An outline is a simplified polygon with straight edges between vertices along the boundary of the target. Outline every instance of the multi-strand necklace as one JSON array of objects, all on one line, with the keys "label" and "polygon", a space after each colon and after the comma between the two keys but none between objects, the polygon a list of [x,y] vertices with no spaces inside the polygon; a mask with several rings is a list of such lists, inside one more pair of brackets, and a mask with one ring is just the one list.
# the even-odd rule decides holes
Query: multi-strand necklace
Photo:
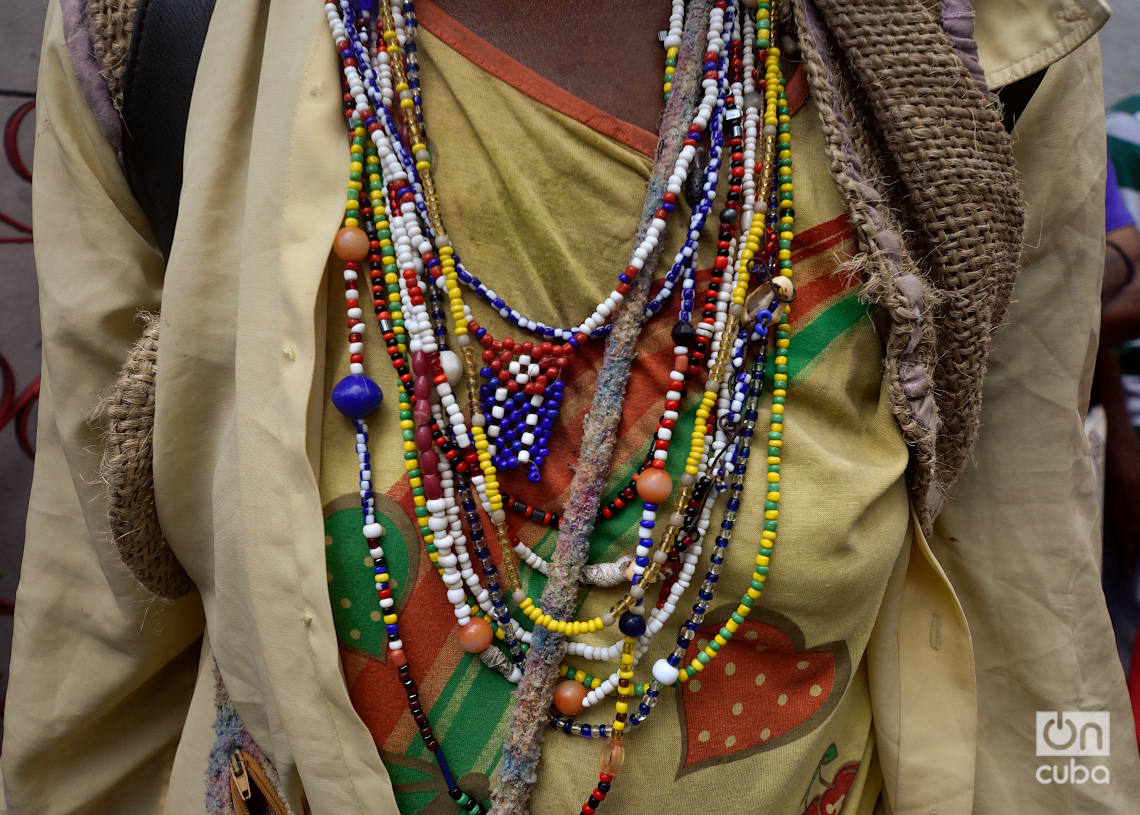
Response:
[{"label": "multi-strand necklace", "polygon": [[[717,0],[708,13],[700,95],[651,220],[608,296],[574,327],[553,327],[525,315],[464,267],[443,226],[424,121],[412,2],[341,0],[323,5],[343,68],[351,158],[344,223],[332,249],[343,263],[350,373],[333,388],[332,403],[354,423],[363,521],[389,655],[425,745],[435,758],[450,795],[463,812],[483,812],[483,805],[460,789],[427,717],[408,663],[376,513],[366,420],[382,401],[381,389],[364,371],[364,285],[397,378],[400,431],[419,533],[455,614],[459,643],[513,683],[522,679],[525,654],[538,628],[566,636],[568,656],[618,664],[607,677],[563,666],[549,723],[568,734],[606,740],[598,781],[581,812],[590,815],[604,799],[625,760],[625,733],[650,715],[662,692],[701,673],[742,624],[764,588],[778,528],[783,417],[787,391],[793,198],[790,123],[775,37],[776,11],[765,1],[748,10]],[[607,518],[640,504],[639,539],[630,557],[584,569],[584,581],[606,586],[627,581],[625,595],[605,613],[584,619],[556,619],[524,590],[519,567],[546,572],[550,564],[517,540],[507,521],[507,510],[556,528],[560,516],[505,491],[500,474],[524,468],[528,482],[539,482],[566,388],[562,373],[584,346],[605,337],[635,278],[655,272],[647,267],[687,189],[694,191],[686,235],[646,313],[676,310],[673,359],[659,419],[642,466],[599,515]],[[771,382],[764,517],[749,587],[714,639],[686,663],[686,653],[716,594],[718,579],[733,538],[765,386]],[[669,655],[654,662],[647,682],[633,683],[638,662],[686,599],[707,548],[705,537],[722,496],[721,520],[699,587]],[[530,334],[529,339],[497,338],[473,318],[463,289],[488,302],[505,322]],[[665,47],[664,95],[672,92],[685,13],[683,0],[673,0]],[[712,268],[698,297],[697,266],[702,230],[715,209],[719,217]],[[686,450],[675,450],[686,390],[695,387],[696,411]],[[609,724],[587,724],[574,717],[612,696],[615,710]],[[620,635],[610,646],[589,645],[575,638],[616,626]],[[665,469],[671,455],[685,456],[678,485]],[[709,153],[704,168],[697,166],[702,145]]]}]

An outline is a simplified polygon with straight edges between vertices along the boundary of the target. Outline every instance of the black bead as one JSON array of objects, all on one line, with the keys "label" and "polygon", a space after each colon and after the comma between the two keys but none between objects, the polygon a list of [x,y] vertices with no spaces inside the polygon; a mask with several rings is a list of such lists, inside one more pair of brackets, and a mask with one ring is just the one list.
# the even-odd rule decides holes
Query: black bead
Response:
[{"label": "black bead", "polygon": [[674,346],[682,346],[687,348],[691,348],[697,332],[689,322],[679,321],[673,326],[671,335]]}]

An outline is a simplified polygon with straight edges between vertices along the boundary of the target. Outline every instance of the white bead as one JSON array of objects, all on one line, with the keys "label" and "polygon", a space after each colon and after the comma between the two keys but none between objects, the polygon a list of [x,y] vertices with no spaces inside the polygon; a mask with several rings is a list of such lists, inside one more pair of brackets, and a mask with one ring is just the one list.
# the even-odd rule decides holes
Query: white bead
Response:
[{"label": "white bead", "polygon": [[439,353],[439,358],[441,366],[449,384],[453,387],[457,385],[462,379],[464,374],[464,366],[458,355],[454,352],[449,350],[444,350]]},{"label": "white bead", "polygon": [[675,668],[668,663],[666,659],[659,659],[654,664],[652,670],[653,677],[664,685],[669,686],[673,685],[679,678],[679,669]]}]

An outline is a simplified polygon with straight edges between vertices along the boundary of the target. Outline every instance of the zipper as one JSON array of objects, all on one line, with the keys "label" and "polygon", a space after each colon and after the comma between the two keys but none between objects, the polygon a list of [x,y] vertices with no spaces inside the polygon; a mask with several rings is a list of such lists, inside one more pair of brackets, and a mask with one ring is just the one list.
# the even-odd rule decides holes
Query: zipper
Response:
[{"label": "zipper", "polygon": [[259,763],[253,756],[241,749],[230,757],[230,788],[234,811],[238,815],[290,815],[290,811]]}]

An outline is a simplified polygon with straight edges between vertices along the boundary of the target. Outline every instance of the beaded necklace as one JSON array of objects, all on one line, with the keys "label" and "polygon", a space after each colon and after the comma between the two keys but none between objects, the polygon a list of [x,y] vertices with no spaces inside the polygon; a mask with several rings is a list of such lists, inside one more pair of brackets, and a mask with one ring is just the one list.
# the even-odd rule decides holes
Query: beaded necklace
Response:
[{"label": "beaded necklace", "polygon": [[[482,804],[460,790],[428,720],[406,657],[376,514],[366,420],[384,398],[378,385],[365,374],[360,273],[367,266],[374,313],[396,375],[404,455],[419,533],[454,610],[460,644],[513,683],[522,679],[524,656],[534,637],[515,617],[528,617],[535,628],[569,637],[568,656],[619,663],[608,679],[563,665],[550,724],[569,734],[606,739],[598,783],[581,811],[590,815],[604,799],[625,760],[625,730],[647,719],[665,687],[677,686],[703,670],[744,621],[766,581],[778,524],[783,413],[786,397],[793,211],[790,120],[774,35],[777,15],[768,2],[743,11],[723,0],[714,3],[708,16],[701,97],[651,222],[610,295],[573,329],[551,328],[516,311],[464,268],[442,225],[428,148],[416,54],[414,5],[340,0],[323,5],[344,71],[346,117],[351,137],[349,183],[344,222],[332,250],[343,261],[350,373],[333,388],[332,403],[354,423],[363,521],[388,648],[414,721],[460,811],[484,812]],[[660,416],[643,465],[599,516],[612,517],[637,500],[641,505],[638,543],[631,558],[585,568],[589,583],[608,586],[628,578],[627,594],[606,613],[583,620],[557,620],[524,592],[518,563],[544,573],[550,565],[516,539],[506,522],[506,509],[557,528],[561,517],[502,490],[498,474],[526,465],[528,481],[538,481],[565,388],[559,375],[577,349],[611,331],[610,318],[654,254],[704,140],[710,149],[684,241],[645,314],[668,309],[680,282],[673,363]],[[749,587],[713,641],[684,666],[685,653],[711,604],[726,552],[731,544],[767,373],[773,385],[768,435],[765,518]],[[668,657],[656,660],[648,682],[633,684],[635,665],[670,619],[696,575],[715,505],[726,491],[721,524],[697,596]],[[729,154],[728,191],[721,202],[713,268],[698,313],[695,272],[701,231],[716,201],[723,153]],[[687,385],[704,382],[678,490],[665,469]],[[495,338],[474,320],[461,292],[463,285],[492,305],[507,322],[539,336],[537,342]],[[663,93],[668,101],[677,67],[685,3],[674,0],[666,36]],[[611,724],[586,725],[573,717],[611,695],[617,696]],[[622,637],[609,647],[591,646],[573,638],[616,625]],[[661,582],[656,606],[645,610],[646,590]],[[768,371],[768,344],[774,330],[776,351]],[[464,380],[468,409],[464,413],[457,390]],[[499,545],[499,563],[492,555],[489,538]],[[663,510],[668,523],[659,533],[657,519]],[[763,78],[758,81],[753,67],[763,61]]]}]

